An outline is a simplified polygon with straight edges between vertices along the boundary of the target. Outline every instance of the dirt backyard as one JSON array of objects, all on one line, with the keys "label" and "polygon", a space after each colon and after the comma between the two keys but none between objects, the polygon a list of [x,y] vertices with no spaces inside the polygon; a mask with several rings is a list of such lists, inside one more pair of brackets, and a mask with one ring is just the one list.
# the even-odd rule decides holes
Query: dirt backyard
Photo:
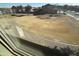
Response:
[{"label": "dirt backyard", "polygon": [[[27,31],[29,31],[37,35],[39,35],[47,37],[52,38],[52,41],[54,37],[55,38],[63,42],[65,42],[71,44],[77,44],[78,46],[79,42],[79,22],[68,16],[63,16],[53,17],[46,19],[42,19],[38,16],[25,16],[21,17],[16,17],[15,21],[16,21],[17,24]],[[44,17],[46,16],[41,16]]]}]

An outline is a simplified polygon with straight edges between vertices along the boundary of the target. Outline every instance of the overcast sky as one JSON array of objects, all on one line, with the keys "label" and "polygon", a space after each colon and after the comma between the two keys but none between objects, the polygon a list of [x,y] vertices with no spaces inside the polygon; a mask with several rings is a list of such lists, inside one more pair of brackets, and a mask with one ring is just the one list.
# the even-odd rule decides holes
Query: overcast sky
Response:
[{"label": "overcast sky", "polygon": [[8,2],[6,3],[10,2],[13,3],[13,2],[17,3],[15,2],[26,3],[26,2],[29,3],[27,2],[32,3],[36,3],[34,2],[38,3],[37,2],[42,3],[46,2],[44,3],[79,3],[79,0],[0,0],[0,2],[6,2],[4,3]]},{"label": "overcast sky", "polygon": [[20,5],[25,6],[30,5],[34,7],[39,7],[46,4],[47,3],[0,3],[0,7],[4,8],[7,7],[12,7],[14,5],[15,6],[19,6]]},{"label": "overcast sky", "polygon": [[79,5],[79,0],[0,0],[0,7],[4,7],[2,8],[6,7],[10,7],[14,5],[16,6],[21,5],[25,6],[29,4],[30,5],[36,7],[44,5],[47,3],[54,4],[59,4],[63,5],[64,4],[75,5]]}]

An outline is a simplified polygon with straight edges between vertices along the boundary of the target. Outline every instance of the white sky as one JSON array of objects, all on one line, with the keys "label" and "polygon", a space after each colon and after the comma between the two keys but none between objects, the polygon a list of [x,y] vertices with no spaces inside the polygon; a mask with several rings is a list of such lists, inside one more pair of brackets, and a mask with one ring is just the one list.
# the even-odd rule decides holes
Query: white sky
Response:
[{"label": "white sky", "polygon": [[67,4],[68,3],[73,4],[71,3],[79,4],[79,0],[0,0],[0,3],[66,3]]}]

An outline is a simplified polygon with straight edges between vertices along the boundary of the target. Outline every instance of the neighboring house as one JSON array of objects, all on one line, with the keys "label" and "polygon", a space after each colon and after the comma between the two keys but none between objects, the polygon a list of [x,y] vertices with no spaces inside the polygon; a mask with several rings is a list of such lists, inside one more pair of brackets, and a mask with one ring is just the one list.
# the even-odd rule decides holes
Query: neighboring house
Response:
[{"label": "neighboring house", "polygon": [[10,8],[0,8],[0,13],[2,14],[6,14],[11,13]]},{"label": "neighboring house", "polygon": [[43,11],[45,11],[45,13],[50,14],[57,14],[58,9],[52,5],[48,4],[43,6],[42,7]]},{"label": "neighboring house", "polygon": [[[35,13],[42,14],[57,14],[58,9],[53,5],[48,4],[46,5],[45,5],[41,7],[31,7],[31,9],[29,11],[32,13],[37,12]],[[16,12],[22,10],[21,14],[22,13],[27,13],[28,11],[27,7],[29,6],[25,7],[22,7],[20,8],[16,6],[12,6],[11,10],[13,14],[14,13],[18,13],[20,12]],[[26,9],[27,9],[27,10],[26,11]]]},{"label": "neighboring house", "polygon": [[1,16],[3,14],[1,10],[0,13]]},{"label": "neighboring house", "polygon": [[58,9],[57,14],[63,14],[66,13],[62,10],[59,10]]},{"label": "neighboring house", "polygon": [[63,11],[54,5],[47,4],[41,7],[37,7],[25,6],[26,7],[20,6],[12,6],[12,8],[10,10],[11,14],[21,13],[22,14],[32,14],[36,15],[34,14],[38,15],[49,14],[64,14],[64,11]]}]

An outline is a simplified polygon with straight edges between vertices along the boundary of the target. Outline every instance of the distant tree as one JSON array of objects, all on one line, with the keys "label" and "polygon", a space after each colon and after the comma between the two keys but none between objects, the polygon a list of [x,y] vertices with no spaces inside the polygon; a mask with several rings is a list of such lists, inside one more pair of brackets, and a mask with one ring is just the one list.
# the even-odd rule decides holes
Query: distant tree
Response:
[{"label": "distant tree", "polygon": [[74,11],[75,11],[79,12],[79,6],[74,6]]},{"label": "distant tree", "polygon": [[32,14],[37,15],[44,15],[46,12],[40,7],[35,9],[34,8],[34,13]]},{"label": "distant tree", "polygon": [[69,5],[64,5],[63,8],[64,12],[65,11],[69,10]]},{"label": "distant tree", "polygon": [[32,7],[30,5],[26,5],[28,6],[25,6],[25,11],[28,15],[31,11]]},{"label": "distant tree", "polygon": [[16,12],[19,13],[23,13],[23,6],[21,5],[16,7]]},{"label": "distant tree", "polygon": [[12,6],[11,9],[13,14],[16,13],[16,6]]}]

